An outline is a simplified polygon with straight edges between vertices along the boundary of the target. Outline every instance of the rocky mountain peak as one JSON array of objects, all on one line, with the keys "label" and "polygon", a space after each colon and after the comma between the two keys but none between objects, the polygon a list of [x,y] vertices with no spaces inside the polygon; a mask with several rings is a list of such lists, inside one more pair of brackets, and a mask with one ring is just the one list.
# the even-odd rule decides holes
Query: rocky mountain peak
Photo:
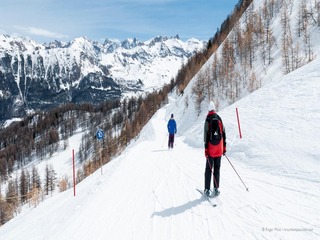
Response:
[{"label": "rocky mountain peak", "polygon": [[121,98],[128,93],[135,93],[146,91],[151,91],[162,86],[170,81],[177,73],[181,63],[185,61],[196,51],[203,48],[204,43],[200,41],[190,43],[182,41],[176,37],[171,38],[159,36],[141,43],[137,38],[129,38],[123,41],[107,39],[102,43],[90,40],[86,37],[80,37],[66,43],[55,41],[48,44],[39,44],[31,40],[11,37],[6,35],[0,35],[0,105],[4,107],[0,108],[0,120],[23,116],[29,111],[46,109],[67,102],[81,103],[86,102],[97,104],[107,100]]}]

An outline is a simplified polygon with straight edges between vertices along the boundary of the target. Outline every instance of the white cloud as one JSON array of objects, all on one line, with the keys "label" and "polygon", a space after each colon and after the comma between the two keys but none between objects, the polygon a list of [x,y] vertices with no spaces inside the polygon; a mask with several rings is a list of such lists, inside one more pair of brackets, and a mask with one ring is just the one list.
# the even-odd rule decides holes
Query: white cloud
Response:
[{"label": "white cloud", "polygon": [[58,39],[68,38],[68,36],[64,34],[54,32],[44,29],[33,27],[27,27],[15,26],[15,28],[28,34],[33,35],[45,37],[48,37]]},{"label": "white cloud", "polygon": [[163,4],[171,2],[175,2],[177,0],[121,0],[119,1],[119,0],[114,2],[119,3],[125,3],[142,4]]}]

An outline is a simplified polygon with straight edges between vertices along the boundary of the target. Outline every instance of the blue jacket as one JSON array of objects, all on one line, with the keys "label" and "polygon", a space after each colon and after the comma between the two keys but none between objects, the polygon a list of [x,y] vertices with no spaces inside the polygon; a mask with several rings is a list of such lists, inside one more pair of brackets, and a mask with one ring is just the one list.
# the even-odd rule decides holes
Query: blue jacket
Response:
[{"label": "blue jacket", "polygon": [[169,133],[171,134],[175,134],[177,131],[176,121],[172,118],[168,121],[167,128]]}]

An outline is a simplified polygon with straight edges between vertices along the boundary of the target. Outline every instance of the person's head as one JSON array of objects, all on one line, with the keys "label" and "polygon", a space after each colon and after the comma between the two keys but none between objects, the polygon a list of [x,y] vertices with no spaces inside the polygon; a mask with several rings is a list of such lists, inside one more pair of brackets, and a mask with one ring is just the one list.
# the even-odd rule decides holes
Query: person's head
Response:
[{"label": "person's head", "polygon": [[174,116],[175,115],[171,114],[171,118],[174,118]]},{"label": "person's head", "polygon": [[210,101],[208,105],[208,111],[210,112],[211,111],[215,111],[216,109],[215,105],[213,101]]}]

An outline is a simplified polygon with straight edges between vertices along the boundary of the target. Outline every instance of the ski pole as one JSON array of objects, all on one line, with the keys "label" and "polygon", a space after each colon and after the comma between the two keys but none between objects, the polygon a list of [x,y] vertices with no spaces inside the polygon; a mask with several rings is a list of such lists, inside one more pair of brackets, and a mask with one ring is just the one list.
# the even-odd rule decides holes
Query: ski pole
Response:
[{"label": "ski pole", "polygon": [[247,187],[241,178],[238,173],[229,159],[225,153],[224,155],[227,159],[234,170],[241,181],[244,186],[245,186],[247,192],[248,191],[249,191]]},{"label": "ski pole", "polygon": [[165,141],[168,137],[168,132],[165,136],[165,137],[162,144],[162,148],[163,148]]}]

